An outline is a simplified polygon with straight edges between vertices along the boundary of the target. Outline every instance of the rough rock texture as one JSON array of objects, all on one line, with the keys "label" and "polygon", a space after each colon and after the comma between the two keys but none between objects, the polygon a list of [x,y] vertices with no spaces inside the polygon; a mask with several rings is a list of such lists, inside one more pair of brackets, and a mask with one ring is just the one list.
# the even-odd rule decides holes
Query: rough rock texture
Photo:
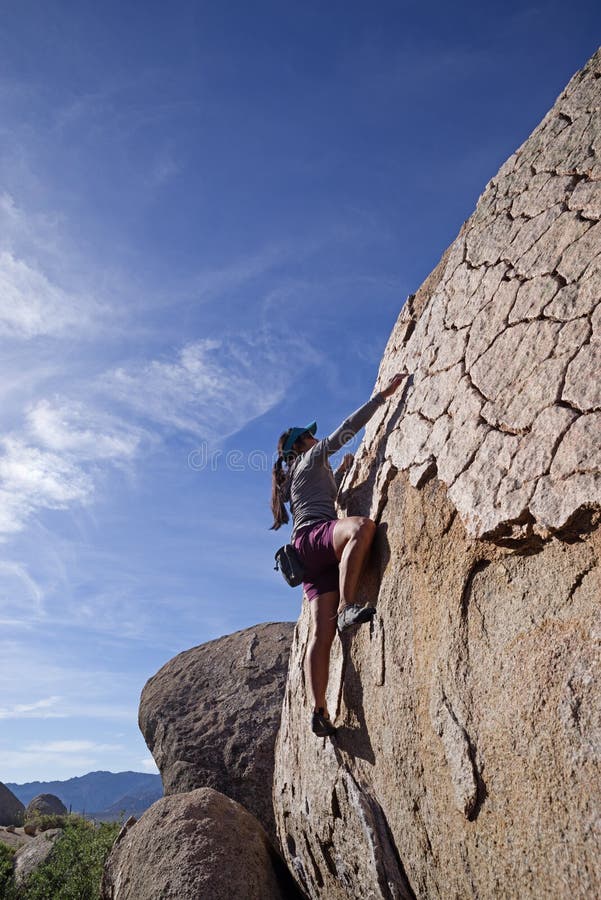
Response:
[{"label": "rough rock texture", "polygon": [[273,838],[275,831],[271,794],[274,760],[274,745],[279,723],[293,630],[293,623],[270,623],[256,626],[207,643],[180,654],[165,665],[146,685],[142,694],[139,713],[140,728],[159,768],[167,795],[205,786],[212,787],[241,803],[257,817]]},{"label": "rough rock texture", "polygon": [[[406,304],[393,331],[382,366],[382,380],[403,364],[416,375],[403,418],[387,433],[386,456],[398,470],[406,470],[414,487],[433,468],[472,536],[517,533],[538,524],[541,529],[560,530],[579,509],[601,502],[599,427],[601,415],[601,85],[601,58],[598,53],[573,80],[538,128],[489,183],[475,211],[448,252],[427,291]],[[381,429],[383,411],[369,434]]]},{"label": "rough rock texture", "polygon": [[25,834],[22,828],[17,828],[14,826],[8,826],[5,828],[0,828],[0,842],[16,850],[30,842],[31,839]]},{"label": "rough rock texture", "polygon": [[52,794],[40,794],[31,800],[25,811],[25,819],[27,820],[46,815],[66,815],[68,811],[66,807],[58,797]]},{"label": "rough rock texture", "polygon": [[103,900],[169,900],[233,900],[301,900],[294,882],[257,819],[236,802],[209,788],[201,788],[188,793],[165,797],[158,801],[133,825],[122,831],[105,865],[101,895]]},{"label": "rough rock texture", "polygon": [[21,886],[37,868],[45,862],[51,851],[58,836],[63,833],[60,828],[50,829],[35,837],[24,846],[16,852],[13,863],[14,878],[17,886]]},{"label": "rough rock texture", "polygon": [[316,740],[307,727],[309,705],[302,670],[310,625],[306,603],[295,633],[276,757],[274,796],[278,832],[288,864],[311,898],[586,898],[601,896],[601,644],[600,413],[601,273],[601,53],[572,81],[535,133],[490,182],[474,214],[427,281],[405,307],[390,338],[380,370],[379,384],[405,366],[415,372],[414,384],[400,401],[396,395],[372,420],[339,496],[343,515],[369,514],[380,524],[360,596],[378,606],[375,621],[333,647],[328,704],[339,728],[336,740]]},{"label": "rough rock texture", "polygon": [[0,825],[22,825],[25,808],[21,802],[4,784],[0,782]]}]

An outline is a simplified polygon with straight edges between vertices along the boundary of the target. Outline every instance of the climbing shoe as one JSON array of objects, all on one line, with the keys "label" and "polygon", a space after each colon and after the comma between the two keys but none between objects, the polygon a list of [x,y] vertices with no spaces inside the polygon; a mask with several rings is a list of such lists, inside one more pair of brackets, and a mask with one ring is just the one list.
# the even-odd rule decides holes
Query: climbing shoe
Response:
[{"label": "climbing shoe", "polygon": [[344,608],[342,612],[338,615],[337,622],[339,633],[353,626],[365,623],[372,619],[376,611],[374,607],[369,606],[349,605]]},{"label": "climbing shoe", "polygon": [[312,713],[312,732],[319,737],[333,736],[336,732],[336,728],[332,724],[328,716],[324,712],[324,708],[320,708]]}]

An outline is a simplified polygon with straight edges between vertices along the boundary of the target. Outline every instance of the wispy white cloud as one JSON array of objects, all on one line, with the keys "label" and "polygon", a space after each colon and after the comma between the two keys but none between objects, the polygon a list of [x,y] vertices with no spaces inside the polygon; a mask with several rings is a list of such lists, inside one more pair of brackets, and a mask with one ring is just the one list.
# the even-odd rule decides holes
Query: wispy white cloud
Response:
[{"label": "wispy white cloud", "polygon": [[62,509],[89,504],[95,494],[98,480],[104,472],[97,464],[121,465],[131,462],[139,451],[143,441],[148,445],[153,437],[146,432],[97,407],[56,395],[52,399],[42,398],[32,403],[27,411],[25,424],[20,431],[14,431],[0,439],[0,535],[13,534],[23,529],[28,519],[41,509]]},{"label": "wispy white cloud", "polygon": [[21,493],[13,490],[5,490],[0,485],[0,540],[5,536],[17,533],[23,528],[25,522],[32,511],[32,507]]},{"label": "wispy white cloud", "polygon": [[55,712],[52,708],[62,699],[58,696],[52,696],[25,704],[17,704],[7,707],[0,707],[0,719],[45,718],[49,718],[64,717],[59,713]]},{"label": "wispy white cloud", "polygon": [[24,749],[26,752],[41,753],[57,753],[64,754],[92,752],[114,751],[123,749],[122,744],[114,744],[100,743],[88,740],[58,740],[56,741],[36,742],[26,745]]},{"label": "wispy white cloud", "polygon": [[[23,622],[22,611],[27,610],[26,621],[40,617],[43,613],[44,594],[42,588],[31,575],[24,564],[16,561],[5,560],[0,562],[0,609],[4,615],[10,610],[20,615],[12,620]],[[0,517],[0,531],[2,527],[3,521]],[[14,525],[16,520],[12,520]]]},{"label": "wispy white cloud", "polygon": [[300,263],[323,254],[331,254],[336,247],[374,240],[376,232],[380,241],[387,238],[381,223],[377,229],[373,222],[365,222],[358,215],[358,222],[340,221],[317,227],[310,235],[282,237],[264,244],[252,252],[229,259],[225,265],[202,268],[187,281],[186,293],[198,300],[205,301],[221,298],[241,288],[245,288],[263,276],[273,283],[288,282],[287,266],[292,262],[296,270]]},{"label": "wispy white cloud", "polygon": [[100,305],[90,297],[77,296],[66,291],[52,281],[40,270],[8,251],[2,251],[0,255],[0,334],[12,338],[30,339],[41,335],[58,336],[89,331],[100,319],[103,311]]},{"label": "wispy white cloud", "polygon": [[15,781],[23,783],[30,781],[42,779],[46,780],[65,779],[87,773],[97,765],[97,757],[90,754],[50,754],[44,750],[26,750],[22,748],[14,750],[0,748],[0,767],[5,781]]},{"label": "wispy white cloud", "polygon": [[71,504],[88,502],[93,492],[93,480],[83,470],[64,456],[29,445],[21,437],[7,436],[0,440],[0,534],[12,534],[22,529],[29,517],[39,509],[65,509]]},{"label": "wispy white cloud", "polygon": [[[87,699],[83,699],[79,702],[69,702],[64,705],[62,718],[81,718],[114,720],[122,721],[130,723],[137,720],[138,706],[135,704],[128,705],[115,702],[88,702]],[[110,679],[112,673],[105,673],[105,678]]]},{"label": "wispy white cloud", "polygon": [[83,719],[128,722],[136,721],[137,703],[141,687],[139,675],[109,670],[77,663],[70,658],[55,657],[48,640],[37,642],[16,640],[0,640],[0,654],[3,664],[0,670],[0,694],[4,699],[0,719],[30,718],[59,719]]},{"label": "wispy white cloud", "polygon": [[30,342],[42,336],[72,342],[76,336],[89,342],[120,331],[128,315],[126,306],[114,302],[113,297],[123,290],[122,280],[104,260],[101,268],[97,261],[82,253],[79,243],[61,213],[23,207],[11,192],[0,192],[0,336]]},{"label": "wispy white cloud", "polygon": [[[22,531],[31,518],[43,509],[66,509],[89,504],[107,471],[107,464],[123,466],[134,458],[142,441],[150,437],[87,400],[80,402],[92,369],[97,369],[108,338],[117,336],[123,320],[108,303],[99,301],[83,284],[98,283],[89,264],[82,260],[72,242],[66,236],[65,223],[46,213],[25,210],[9,192],[0,193],[0,337],[5,347],[0,373],[3,421],[0,427],[0,540]],[[48,383],[55,391],[65,385],[67,392],[48,394]]]},{"label": "wispy white cloud", "polygon": [[80,469],[63,456],[28,445],[21,438],[9,436],[0,441],[4,453],[0,458],[0,477],[4,490],[22,498],[25,504],[50,508],[63,508],[71,502],[86,502],[93,489],[91,479]]},{"label": "wispy white cloud", "polygon": [[296,373],[305,367],[320,361],[322,355],[301,339],[263,331],[256,334],[238,335],[220,339],[207,338],[185,344],[175,357],[132,364],[116,368],[103,378],[104,388],[115,398],[134,409],[138,415],[166,426],[188,432],[209,440],[220,440],[238,431],[254,418],[261,415],[280,402]]},{"label": "wispy white cloud", "polygon": [[[0,770],[3,774],[3,780],[21,783],[37,780],[61,780],[84,774],[100,767],[107,768],[113,771],[121,771],[135,769],[139,772],[138,754],[143,751],[137,746],[127,746],[99,741],[73,738],[43,741],[16,746],[6,746],[3,740],[0,745]],[[156,773],[156,769],[146,769]]]},{"label": "wispy white cloud", "polygon": [[[207,300],[221,295],[243,285],[283,264],[293,253],[292,245],[288,246],[281,244],[270,244],[253,253],[239,258],[222,267],[203,269],[194,276],[190,284],[190,291],[201,300]],[[299,257],[304,255],[301,246],[296,246],[296,252]]]},{"label": "wispy white cloud", "polygon": [[0,250],[9,251],[17,256],[29,256],[38,260],[44,259],[48,261],[52,259],[58,262],[64,249],[61,243],[63,225],[60,215],[28,211],[18,204],[13,194],[3,190],[0,194]]},{"label": "wispy white cloud", "polygon": [[56,397],[51,400],[46,398],[37,401],[28,409],[27,416],[30,433],[43,445],[56,452],[69,452],[74,454],[78,460],[128,460],[135,456],[144,437],[148,438],[141,429],[129,425],[109,413],[63,397]]},{"label": "wispy white cloud", "polygon": [[[4,358],[0,363],[0,404],[5,431],[9,422],[21,421],[24,409],[34,396],[43,393],[47,384],[63,376],[64,370],[58,359],[50,359],[31,345],[27,345],[27,352],[15,353],[12,358],[5,352]],[[12,343],[13,351],[16,343]]]}]

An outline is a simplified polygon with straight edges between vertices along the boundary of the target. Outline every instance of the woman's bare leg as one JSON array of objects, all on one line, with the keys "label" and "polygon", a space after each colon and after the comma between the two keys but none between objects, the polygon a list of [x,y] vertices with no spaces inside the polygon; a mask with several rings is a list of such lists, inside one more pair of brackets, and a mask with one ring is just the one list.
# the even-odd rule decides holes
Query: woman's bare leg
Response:
[{"label": "woman's bare leg", "polygon": [[337,628],[337,612],[354,603],[356,591],[363,564],[368,553],[375,534],[376,526],[371,519],[364,517],[348,517],[337,521],[333,534],[333,544],[339,564],[340,591],[325,592],[310,601],[313,627],[306,658],[306,671],[315,709],[326,708],[326,695],[329,673],[330,651]]},{"label": "woman's bare leg", "polygon": [[306,657],[306,671],[315,709],[324,708],[327,713],[326,700],[326,694],[329,672],[330,652],[333,640],[336,633],[336,612],[338,604],[338,590],[319,595],[310,601],[312,617],[312,634]]},{"label": "woman's bare leg", "polygon": [[370,518],[357,516],[340,519],[334,527],[333,536],[333,545],[339,562],[340,596],[338,612],[342,611],[346,606],[354,604],[358,583],[362,568],[374,538],[377,525]]}]

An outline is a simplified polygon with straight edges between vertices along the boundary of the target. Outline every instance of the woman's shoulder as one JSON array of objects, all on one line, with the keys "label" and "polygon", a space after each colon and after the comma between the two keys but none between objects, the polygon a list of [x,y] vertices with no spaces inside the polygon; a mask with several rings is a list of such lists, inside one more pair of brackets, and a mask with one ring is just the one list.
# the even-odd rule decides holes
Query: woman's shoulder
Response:
[{"label": "woman's shoulder", "polygon": [[308,454],[304,454],[295,467],[291,477],[291,489],[303,484],[322,473],[325,467],[328,466],[328,460],[321,457],[309,457]]}]

